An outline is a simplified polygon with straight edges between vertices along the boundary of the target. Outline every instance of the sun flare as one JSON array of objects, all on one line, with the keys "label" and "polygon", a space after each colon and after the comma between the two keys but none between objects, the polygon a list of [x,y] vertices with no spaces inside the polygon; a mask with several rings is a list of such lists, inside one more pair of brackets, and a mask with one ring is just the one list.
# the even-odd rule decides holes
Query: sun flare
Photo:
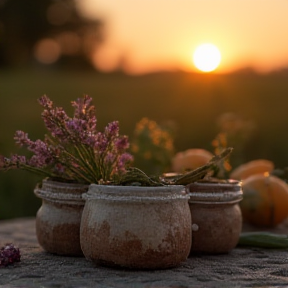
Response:
[{"label": "sun flare", "polygon": [[197,47],[193,55],[193,60],[194,64],[197,68],[198,69],[203,72],[209,72],[213,71],[219,66],[221,59],[221,54],[219,50],[215,45],[208,43],[201,45]]}]

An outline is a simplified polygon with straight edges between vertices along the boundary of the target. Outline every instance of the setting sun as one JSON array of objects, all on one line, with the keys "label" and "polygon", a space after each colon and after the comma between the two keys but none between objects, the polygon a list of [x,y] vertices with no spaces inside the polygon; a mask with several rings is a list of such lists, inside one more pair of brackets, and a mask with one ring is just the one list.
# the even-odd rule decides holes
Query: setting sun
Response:
[{"label": "setting sun", "polygon": [[221,55],[219,50],[215,45],[207,43],[208,44],[203,44],[197,47],[193,55],[193,60],[194,64],[197,68],[203,72],[210,72],[216,69],[220,63],[221,59]]}]

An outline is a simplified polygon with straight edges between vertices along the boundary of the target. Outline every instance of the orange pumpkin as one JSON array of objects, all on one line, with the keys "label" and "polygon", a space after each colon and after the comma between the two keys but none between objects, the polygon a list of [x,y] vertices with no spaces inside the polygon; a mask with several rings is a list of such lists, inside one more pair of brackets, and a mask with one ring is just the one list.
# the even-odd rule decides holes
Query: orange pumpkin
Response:
[{"label": "orange pumpkin", "polygon": [[243,180],[243,199],[240,203],[243,219],[250,223],[258,226],[267,227],[274,227],[280,223],[286,218],[288,217],[288,185],[282,180],[274,176],[266,176],[262,174],[255,174]]},{"label": "orange pumpkin", "polygon": [[230,177],[232,179],[241,180],[245,179],[250,176],[256,174],[263,174],[268,172],[269,174],[274,168],[274,163],[271,161],[263,159],[258,159],[246,163],[239,166],[231,172]]},{"label": "orange pumpkin", "polygon": [[200,149],[194,148],[196,149],[189,149],[185,151],[181,152],[179,152],[173,157],[172,162],[172,170],[175,172],[179,172],[179,173],[183,172],[187,170],[192,170],[204,165],[209,162],[214,155],[210,152],[204,149]]}]

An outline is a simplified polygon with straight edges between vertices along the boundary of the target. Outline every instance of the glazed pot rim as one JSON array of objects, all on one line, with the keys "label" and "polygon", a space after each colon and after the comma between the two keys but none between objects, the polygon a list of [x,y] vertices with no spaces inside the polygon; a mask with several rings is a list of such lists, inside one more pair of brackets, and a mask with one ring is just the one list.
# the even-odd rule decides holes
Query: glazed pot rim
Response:
[{"label": "glazed pot rim", "polygon": [[187,201],[189,198],[189,194],[185,186],[181,185],[175,185],[155,186],[151,187],[141,186],[121,186],[105,185],[91,184],[87,192],[82,194],[83,199],[88,200],[92,200],[97,199],[115,201],[141,201],[139,202],[148,201],[160,201],[176,199],[182,199]]},{"label": "glazed pot rim", "polygon": [[[230,200],[228,199],[222,200],[224,199],[197,199],[195,200],[190,198],[188,202],[192,205],[194,204],[209,205],[227,205],[236,204],[240,202],[243,198],[244,197],[241,197]],[[218,200],[220,201],[217,201]]]},{"label": "glazed pot rim", "polygon": [[36,185],[34,190],[34,194],[41,199],[56,203],[66,204],[73,205],[84,205],[84,201],[82,198],[82,194],[88,190],[89,186],[84,184],[76,183],[67,183],[53,180],[49,179],[42,179],[42,186]]},{"label": "glazed pot rim", "polygon": [[224,181],[219,180],[219,181],[214,180],[210,181],[209,180],[205,181],[200,181],[189,184],[189,186],[195,186],[199,187],[203,186],[212,187],[210,186],[223,187],[233,187],[242,186],[242,181],[240,180],[232,179],[228,179],[226,180],[222,180]]},{"label": "glazed pot rim", "polygon": [[189,203],[217,204],[234,203],[240,202],[243,199],[242,182],[237,180],[231,180],[227,183],[217,182],[198,182],[192,183],[187,186],[190,192],[189,193],[190,196]]}]

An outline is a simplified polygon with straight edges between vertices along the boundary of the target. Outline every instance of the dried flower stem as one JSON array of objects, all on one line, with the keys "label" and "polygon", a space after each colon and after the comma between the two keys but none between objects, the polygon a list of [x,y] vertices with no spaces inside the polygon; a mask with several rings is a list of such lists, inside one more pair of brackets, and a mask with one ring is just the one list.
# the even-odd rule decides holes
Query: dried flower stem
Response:
[{"label": "dried flower stem", "polygon": [[135,167],[132,167],[128,169],[126,174],[124,175],[123,176],[120,181],[120,185],[132,185],[151,186],[162,186],[165,184],[161,183],[160,179],[153,180],[152,178],[147,175],[141,170]]},{"label": "dried flower stem", "polygon": [[217,164],[221,161],[225,160],[231,153],[234,149],[230,147],[223,150],[221,154],[216,155],[206,164],[192,171],[187,173],[184,175],[179,177],[175,182],[176,185],[187,185],[203,178],[210,171],[214,169]]},{"label": "dried flower stem", "polygon": [[204,178],[210,171],[214,169],[219,162],[225,160],[232,152],[233,148],[227,148],[220,154],[215,156],[206,164],[183,175],[180,175],[168,180],[160,177],[153,179],[147,175],[139,169],[134,167],[128,169],[126,174],[122,177],[120,181],[120,185],[131,185],[152,186],[175,185],[187,185],[194,182],[198,181]]}]

